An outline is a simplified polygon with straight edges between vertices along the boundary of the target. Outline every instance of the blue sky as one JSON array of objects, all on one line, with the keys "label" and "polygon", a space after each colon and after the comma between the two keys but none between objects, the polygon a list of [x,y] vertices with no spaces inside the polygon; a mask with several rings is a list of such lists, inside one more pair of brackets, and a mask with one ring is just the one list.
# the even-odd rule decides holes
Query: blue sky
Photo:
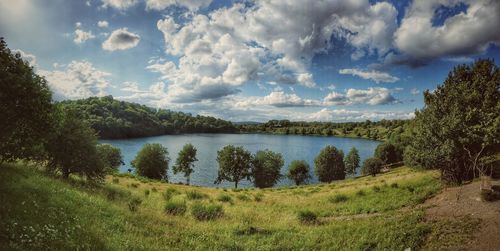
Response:
[{"label": "blue sky", "polygon": [[0,0],[0,36],[5,38],[10,48],[18,51],[34,66],[37,73],[46,77],[56,100],[85,98],[91,96],[113,95],[117,99],[140,103],[152,106],[218,117],[234,121],[266,121],[270,119],[283,119],[317,121],[356,121],[405,118],[413,117],[413,111],[423,106],[422,91],[432,90],[444,80],[450,70],[457,64],[470,63],[479,58],[491,58],[498,62],[500,55],[500,2],[491,0],[464,1],[452,0],[407,1],[329,0],[308,2],[276,0],[260,1],[172,0],[89,0],[75,1],[53,0]]}]

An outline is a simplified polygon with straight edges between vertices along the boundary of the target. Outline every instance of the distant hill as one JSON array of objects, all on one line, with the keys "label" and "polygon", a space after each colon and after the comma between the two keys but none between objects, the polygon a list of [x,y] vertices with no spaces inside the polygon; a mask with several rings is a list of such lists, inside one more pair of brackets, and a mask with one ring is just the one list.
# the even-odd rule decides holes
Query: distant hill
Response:
[{"label": "distant hill", "polygon": [[194,116],[188,113],[178,112],[165,109],[156,109],[140,104],[116,100],[111,96],[94,97],[78,100],[69,100],[58,103],[59,106],[76,109],[81,113],[82,118],[88,121],[93,128],[98,132],[100,138],[109,139],[141,137],[168,134],[193,133],[226,133],[237,132],[236,128],[231,122],[207,116]]}]

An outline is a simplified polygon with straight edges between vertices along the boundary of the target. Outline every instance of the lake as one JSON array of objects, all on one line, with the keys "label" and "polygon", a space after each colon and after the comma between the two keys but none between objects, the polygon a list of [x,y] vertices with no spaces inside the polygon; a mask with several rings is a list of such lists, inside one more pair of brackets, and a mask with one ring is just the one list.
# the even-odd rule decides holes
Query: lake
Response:
[{"label": "lake", "polygon": [[[328,145],[332,145],[343,150],[346,155],[352,146],[358,149],[361,161],[372,156],[375,149],[380,142],[372,140],[340,137],[288,135],[253,134],[186,134],[182,135],[167,135],[152,137],[116,140],[100,140],[100,143],[109,143],[121,149],[125,164],[120,169],[121,172],[127,172],[128,168],[133,169],[130,163],[145,143],[159,143],[167,147],[171,160],[169,164],[168,178],[170,182],[186,182],[182,173],[174,175],[171,169],[179,152],[185,143],[192,143],[197,149],[197,157],[199,161],[195,162],[195,169],[191,176],[190,184],[199,186],[222,187],[233,187],[235,183],[224,182],[218,185],[213,185],[217,176],[218,164],[216,160],[218,150],[227,145],[232,144],[236,146],[241,146],[253,153],[259,150],[268,149],[282,154],[285,161],[285,164],[280,173],[285,174],[289,163],[294,160],[301,159],[305,160],[310,164],[312,180],[308,183],[318,183],[317,177],[314,174],[314,159],[319,153],[322,148]],[[286,178],[282,178],[276,186],[282,186],[293,185],[294,183]],[[251,182],[244,180],[239,183],[238,187],[254,187]]]}]

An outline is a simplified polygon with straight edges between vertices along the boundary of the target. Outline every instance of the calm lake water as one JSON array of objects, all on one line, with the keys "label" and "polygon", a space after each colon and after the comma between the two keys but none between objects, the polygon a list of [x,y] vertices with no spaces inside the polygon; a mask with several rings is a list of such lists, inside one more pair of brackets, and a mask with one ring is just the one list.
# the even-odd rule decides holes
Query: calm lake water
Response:
[{"label": "calm lake water", "polygon": [[[169,164],[168,178],[170,182],[185,182],[185,179],[181,173],[174,175],[171,169],[179,152],[185,143],[191,143],[198,149],[197,156],[199,161],[195,162],[195,170],[191,177],[191,185],[204,186],[234,187],[233,183],[225,182],[219,185],[213,185],[217,176],[218,164],[216,160],[218,150],[227,145],[232,144],[238,146],[242,146],[253,153],[259,150],[268,149],[282,154],[285,161],[285,164],[281,172],[285,174],[288,166],[291,161],[298,159],[306,160],[311,165],[311,175],[313,178],[309,183],[317,183],[317,178],[314,174],[314,159],[318,154],[322,148],[328,145],[332,145],[343,150],[346,155],[352,146],[358,149],[362,163],[364,159],[371,157],[375,149],[380,142],[371,140],[337,137],[289,135],[247,134],[188,134],[184,135],[169,135],[121,140],[100,140],[101,143],[109,143],[121,149],[125,164],[120,169],[121,172],[127,172],[128,168],[133,169],[130,163],[145,143],[159,143],[167,147],[171,160]],[[294,183],[285,177],[275,186],[284,186],[293,184]],[[251,187],[254,185],[250,181],[244,180],[239,183],[239,187]]]}]

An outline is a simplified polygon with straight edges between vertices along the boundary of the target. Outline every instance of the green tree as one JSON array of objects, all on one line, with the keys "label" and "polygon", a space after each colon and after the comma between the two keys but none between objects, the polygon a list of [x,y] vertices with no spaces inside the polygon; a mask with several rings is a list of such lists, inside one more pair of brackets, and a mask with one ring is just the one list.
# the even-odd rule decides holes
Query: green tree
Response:
[{"label": "green tree", "polygon": [[335,180],[341,180],[345,179],[345,168],[343,159],[344,155],[342,150],[338,150],[335,146],[327,146],[322,149],[318,156],[314,159],[315,165],[315,172],[318,177],[319,181],[324,182],[331,182]]},{"label": "green tree", "polygon": [[237,189],[239,181],[245,178],[250,179],[251,175],[251,165],[252,157],[250,153],[242,147],[236,147],[232,145],[228,145],[218,151],[217,161],[219,164],[218,177],[214,183],[219,184],[225,180],[230,182],[234,182]]},{"label": "green tree", "polygon": [[500,138],[500,69],[490,60],[479,60],[471,65],[459,65],[452,70],[442,85],[438,86],[434,92],[424,91],[424,101],[425,105],[423,109],[415,113],[415,123],[413,127],[413,137],[405,152],[405,163],[409,165],[440,169],[442,180],[447,183],[461,183],[472,178],[477,174],[484,175],[486,165],[483,160],[498,151]]},{"label": "green tree", "polygon": [[119,167],[119,166],[124,164],[122,155],[120,149],[110,144],[99,144],[95,147],[97,147],[97,151],[100,158],[105,167],[107,172],[110,173],[117,172]]},{"label": "green tree", "polygon": [[395,163],[396,163],[402,160],[402,152],[393,144],[389,142],[384,142],[380,144],[379,144],[375,150],[374,157],[381,159],[384,165]]},{"label": "green tree", "polygon": [[190,176],[194,171],[194,162],[199,160],[196,158],[197,150],[192,144],[185,144],[182,150],[179,152],[178,157],[176,160],[176,164],[173,166],[173,170],[174,174],[177,174],[178,172],[182,172],[186,178],[186,181],[189,186],[190,182]]},{"label": "green tree", "polygon": [[100,158],[96,148],[97,141],[97,137],[94,130],[84,121],[79,118],[79,114],[74,110],[68,109],[57,109],[54,115],[56,118],[57,123],[52,127],[52,131],[49,135],[48,143],[46,147],[49,161],[48,169],[52,171],[60,171],[64,178],[68,178],[70,174],[74,173],[95,180],[100,180],[104,177],[105,171],[104,165]]},{"label": "green tree", "polygon": [[167,148],[157,143],[149,143],[144,145],[142,149],[138,152],[135,158],[131,163],[136,170],[137,174],[153,179],[163,179],[168,180],[167,174],[169,161],[168,152]]},{"label": "green tree", "polygon": [[374,157],[366,159],[363,163],[362,172],[363,175],[370,175],[374,176],[379,173],[380,173],[381,169],[382,169],[383,161],[378,158]]},{"label": "green tree", "polygon": [[356,174],[356,169],[359,168],[360,164],[360,158],[358,150],[354,147],[352,147],[348,154],[345,158],[344,160],[346,171],[347,174],[354,175]]},{"label": "green tree", "polygon": [[19,158],[31,158],[38,159],[42,157],[38,150],[46,142],[51,126],[51,116],[53,109],[51,93],[48,87],[45,79],[34,73],[33,69],[28,62],[24,61],[19,53],[12,53],[3,38],[0,38],[0,112],[1,116],[0,123],[0,162],[13,160]]},{"label": "green tree", "polygon": [[265,188],[274,186],[281,177],[280,171],[284,164],[283,156],[279,153],[276,153],[269,150],[265,150],[263,151],[259,151],[253,156],[252,165],[252,173],[253,181],[255,186],[261,188]]},{"label": "green tree", "polygon": [[302,160],[293,160],[290,164],[288,168],[288,173],[287,177],[295,182],[296,185],[304,184],[308,180],[311,178],[310,173],[309,175],[310,169],[309,165],[306,161]]}]

